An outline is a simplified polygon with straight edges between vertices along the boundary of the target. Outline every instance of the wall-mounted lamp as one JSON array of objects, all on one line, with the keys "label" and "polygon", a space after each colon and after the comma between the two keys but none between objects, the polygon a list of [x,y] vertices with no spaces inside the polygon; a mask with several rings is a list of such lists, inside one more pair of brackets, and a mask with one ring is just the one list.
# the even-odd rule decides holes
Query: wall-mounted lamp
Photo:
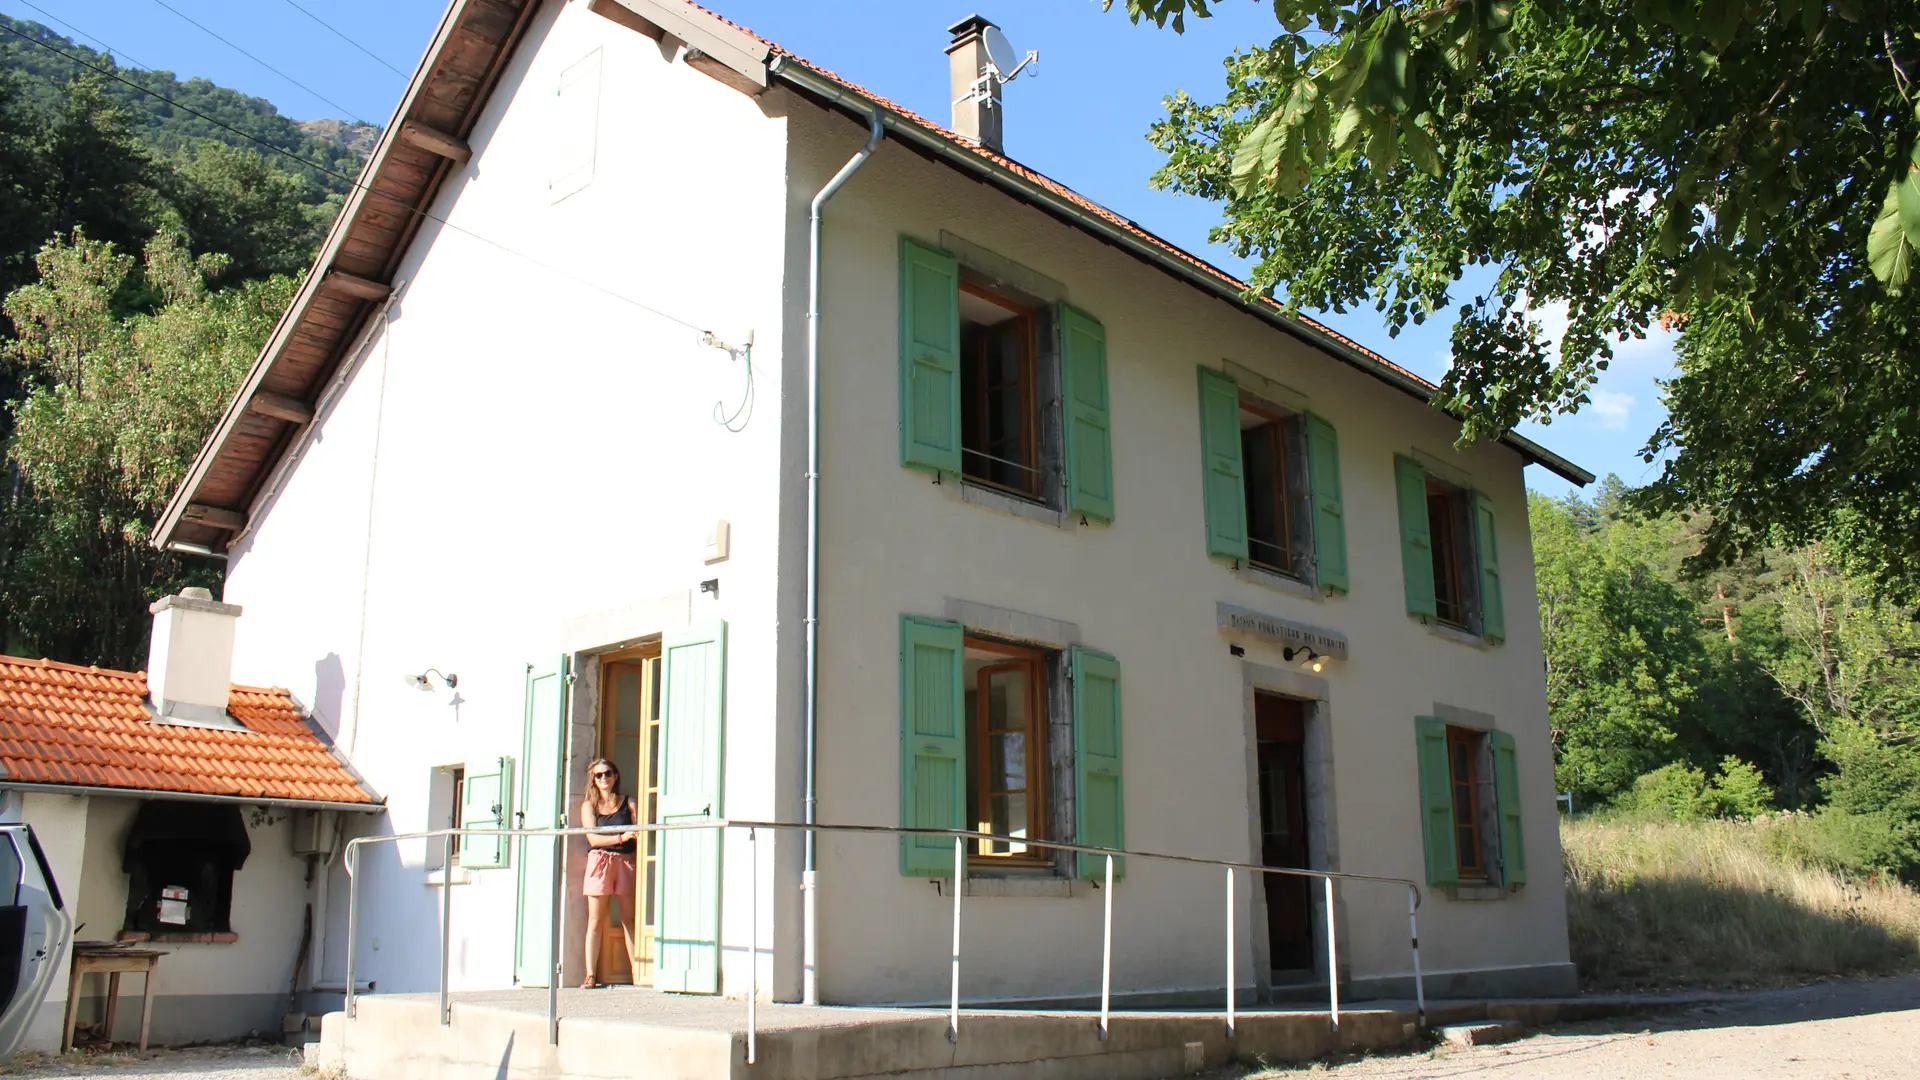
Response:
[{"label": "wall-mounted lamp", "polygon": [[423,674],[403,674],[403,680],[409,687],[423,692],[432,690],[431,677],[438,677],[447,689],[457,688],[458,680],[457,674],[444,673],[435,668],[429,668]]},{"label": "wall-mounted lamp", "polygon": [[1324,669],[1326,658],[1309,647],[1302,646],[1288,648],[1283,651],[1284,660],[1291,663],[1297,661],[1302,669],[1316,673],[1320,672]]}]

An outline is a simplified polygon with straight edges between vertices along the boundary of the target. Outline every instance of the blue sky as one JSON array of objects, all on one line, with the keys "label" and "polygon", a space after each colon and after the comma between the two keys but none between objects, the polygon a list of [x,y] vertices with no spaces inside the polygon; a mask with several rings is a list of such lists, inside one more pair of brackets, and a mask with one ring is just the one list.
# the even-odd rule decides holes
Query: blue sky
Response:
[{"label": "blue sky", "polygon": [[[1218,0],[1214,19],[1190,21],[1185,36],[1129,23],[1121,12],[1102,13],[1096,0],[708,0],[720,13],[878,93],[937,120],[948,117],[946,26],[975,11],[999,22],[1017,48],[1041,51],[1038,76],[1007,88],[1006,141],[1010,155],[1237,274],[1246,267],[1205,238],[1221,216],[1217,204],[1152,190],[1148,179],[1162,160],[1144,138],[1149,125],[1163,115],[1162,99],[1181,87],[1200,100],[1216,100],[1223,91],[1222,58],[1235,49],[1269,41],[1276,30],[1270,5],[1253,0]],[[111,44],[119,60],[205,78],[270,100],[295,119],[339,116],[385,124],[407,80],[302,14],[311,11],[386,63],[410,71],[445,9],[438,0],[0,0],[0,13],[44,23],[97,48]],[[1585,409],[1546,428],[1530,425],[1525,433],[1600,475],[1616,471],[1631,485],[1657,475],[1636,454],[1663,417],[1654,380],[1671,372],[1673,357],[1667,340],[1626,343]],[[1330,326],[1429,378],[1439,378],[1448,364],[1448,325],[1434,321],[1390,339],[1371,311],[1322,318]],[[1571,486],[1536,466],[1527,475],[1536,489],[1562,495]],[[278,75],[233,46],[280,70]],[[228,40],[226,45],[188,18]]]}]

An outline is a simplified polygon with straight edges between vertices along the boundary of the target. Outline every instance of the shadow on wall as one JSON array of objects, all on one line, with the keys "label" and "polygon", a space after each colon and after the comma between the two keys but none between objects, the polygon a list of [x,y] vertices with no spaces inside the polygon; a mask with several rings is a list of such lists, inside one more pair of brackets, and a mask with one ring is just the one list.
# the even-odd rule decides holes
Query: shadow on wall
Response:
[{"label": "shadow on wall", "polygon": [[[440,931],[440,889],[423,887],[430,876],[418,858],[418,841],[363,845],[359,850],[360,863],[358,981],[377,983],[379,992],[424,992],[438,988]],[[337,973],[343,986],[345,977],[348,904],[348,879],[343,859],[335,864],[329,884],[327,972]],[[342,843],[354,837],[392,835],[396,830],[388,813],[375,816],[354,815]],[[460,929],[462,895],[455,895],[455,930]],[[465,966],[463,955],[454,957],[453,970],[457,977]]]},{"label": "shadow on wall", "polygon": [[341,712],[345,689],[344,665],[339,655],[331,652],[315,663],[314,699],[310,708],[312,718],[330,739],[338,739]]}]

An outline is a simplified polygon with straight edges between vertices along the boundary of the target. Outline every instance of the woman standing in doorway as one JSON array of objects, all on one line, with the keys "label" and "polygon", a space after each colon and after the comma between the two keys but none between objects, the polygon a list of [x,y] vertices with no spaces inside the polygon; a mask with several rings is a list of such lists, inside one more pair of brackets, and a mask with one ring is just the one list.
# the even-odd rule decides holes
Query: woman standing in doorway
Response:
[{"label": "woman standing in doorway", "polygon": [[[610,906],[616,898],[620,903],[620,916],[630,965],[635,948],[636,831],[587,834],[588,851],[583,891],[587,904],[584,989],[606,986],[598,978],[599,948],[607,928]],[[579,809],[579,827],[634,826],[637,812],[633,799],[620,793],[620,773],[613,762],[604,757],[595,759],[588,767],[589,790]]]}]

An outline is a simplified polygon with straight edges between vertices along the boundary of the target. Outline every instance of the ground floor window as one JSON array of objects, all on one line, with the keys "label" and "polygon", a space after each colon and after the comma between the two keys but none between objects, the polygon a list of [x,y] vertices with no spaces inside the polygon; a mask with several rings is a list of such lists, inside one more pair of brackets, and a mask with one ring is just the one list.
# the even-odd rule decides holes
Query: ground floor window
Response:
[{"label": "ground floor window", "polygon": [[1010,839],[975,842],[974,856],[1024,862],[1047,859],[1047,851],[1018,842],[1022,839],[1048,840],[1046,675],[1050,655],[1042,650],[974,637],[967,637],[964,666],[966,713],[969,721],[968,772],[968,818],[974,830]]},{"label": "ground floor window", "polygon": [[128,834],[123,853],[123,870],[130,876],[124,929],[152,934],[230,932],[234,876],[250,855],[250,840],[238,807],[232,805],[154,800],[142,805]]},{"label": "ground floor window", "polygon": [[1486,802],[1480,791],[1482,768],[1479,760],[1484,751],[1485,733],[1457,727],[1448,727],[1446,731],[1450,790],[1453,810],[1454,841],[1459,875],[1464,880],[1485,880],[1487,876],[1487,861],[1483,847],[1482,805]]}]

